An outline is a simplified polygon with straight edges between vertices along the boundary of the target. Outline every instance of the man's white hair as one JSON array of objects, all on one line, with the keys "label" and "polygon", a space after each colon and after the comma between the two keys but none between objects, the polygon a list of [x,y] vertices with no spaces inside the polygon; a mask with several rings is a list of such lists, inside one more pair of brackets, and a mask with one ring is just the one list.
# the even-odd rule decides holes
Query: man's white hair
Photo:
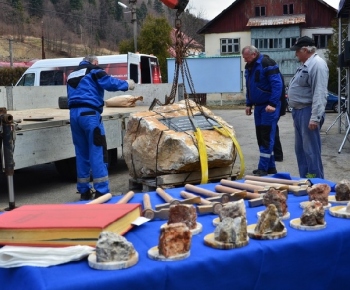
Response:
[{"label": "man's white hair", "polygon": [[92,62],[97,61],[98,63],[98,58],[94,55],[87,55],[89,56],[85,56],[83,60],[83,61],[87,61],[91,63],[94,63]]}]

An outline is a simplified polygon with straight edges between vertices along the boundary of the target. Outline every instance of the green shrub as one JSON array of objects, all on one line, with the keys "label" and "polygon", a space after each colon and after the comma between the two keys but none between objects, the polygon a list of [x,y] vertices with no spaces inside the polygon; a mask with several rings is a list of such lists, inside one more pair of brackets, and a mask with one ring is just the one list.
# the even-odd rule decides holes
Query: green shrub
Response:
[{"label": "green shrub", "polygon": [[22,75],[27,68],[23,67],[17,67],[15,68],[8,67],[4,68],[0,68],[0,86],[10,86],[15,85]]}]

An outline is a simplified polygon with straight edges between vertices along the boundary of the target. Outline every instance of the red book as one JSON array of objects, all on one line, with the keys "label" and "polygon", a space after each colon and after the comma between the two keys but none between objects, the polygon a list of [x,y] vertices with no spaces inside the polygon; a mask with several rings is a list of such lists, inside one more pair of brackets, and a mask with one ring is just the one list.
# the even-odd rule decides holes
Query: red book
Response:
[{"label": "red book", "polygon": [[86,245],[95,246],[99,236],[102,231],[111,231],[122,235],[132,228],[132,222],[141,216],[141,204],[130,204],[59,204],[37,205],[25,205],[4,214],[0,215],[0,245],[29,245],[52,246]]}]

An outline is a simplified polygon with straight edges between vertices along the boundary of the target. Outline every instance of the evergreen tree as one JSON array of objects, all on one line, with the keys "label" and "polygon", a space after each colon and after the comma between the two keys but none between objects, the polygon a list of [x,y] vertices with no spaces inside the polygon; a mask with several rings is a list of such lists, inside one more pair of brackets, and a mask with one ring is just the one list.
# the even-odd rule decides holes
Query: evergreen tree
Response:
[{"label": "evergreen tree", "polygon": [[69,1],[71,10],[81,10],[83,9],[83,5],[82,0],[71,0]]},{"label": "evergreen tree", "polygon": [[148,0],[147,2],[147,6],[152,7],[152,0]]},{"label": "evergreen tree", "polygon": [[162,2],[161,2],[158,0],[154,0],[153,7],[155,11],[159,14],[163,14],[164,12],[164,10]]},{"label": "evergreen tree", "polygon": [[328,44],[328,50],[325,54],[326,60],[327,58],[327,63],[329,70],[329,75],[328,90],[329,90],[336,93],[338,92],[338,69],[337,71],[338,63],[338,44],[339,46],[338,33],[339,29],[337,20],[332,21],[332,26],[334,30],[334,32],[331,40]]},{"label": "evergreen tree", "polygon": [[37,18],[42,18],[44,14],[43,5],[43,0],[29,0],[29,12],[30,16],[39,17]]},{"label": "evergreen tree", "polygon": [[136,11],[138,23],[139,25],[143,25],[142,24],[147,15],[148,11],[147,7],[144,1],[141,4],[140,8],[137,8]]},{"label": "evergreen tree", "polygon": [[172,28],[168,22],[164,17],[160,18],[156,18],[148,15],[145,20],[139,36],[138,43],[139,48],[140,52],[147,54],[153,54],[158,57],[162,74],[163,82],[167,82],[167,63],[166,59],[170,56],[168,50],[171,44],[171,40],[170,33]]},{"label": "evergreen tree", "polygon": [[114,16],[115,20],[120,21],[122,21],[124,18],[124,8],[118,4],[118,0],[116,0],[115,3]]}]

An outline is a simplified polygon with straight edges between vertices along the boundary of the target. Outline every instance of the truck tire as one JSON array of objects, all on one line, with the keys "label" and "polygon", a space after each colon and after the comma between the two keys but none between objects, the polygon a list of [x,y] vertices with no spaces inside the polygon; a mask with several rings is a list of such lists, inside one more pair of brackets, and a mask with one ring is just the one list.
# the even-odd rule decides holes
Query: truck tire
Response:
[{"label": "truck tire", "polygon": [[68,97],[64,96],[60,96],[58,99],[58,104],[60,109],[68,109]]}]

